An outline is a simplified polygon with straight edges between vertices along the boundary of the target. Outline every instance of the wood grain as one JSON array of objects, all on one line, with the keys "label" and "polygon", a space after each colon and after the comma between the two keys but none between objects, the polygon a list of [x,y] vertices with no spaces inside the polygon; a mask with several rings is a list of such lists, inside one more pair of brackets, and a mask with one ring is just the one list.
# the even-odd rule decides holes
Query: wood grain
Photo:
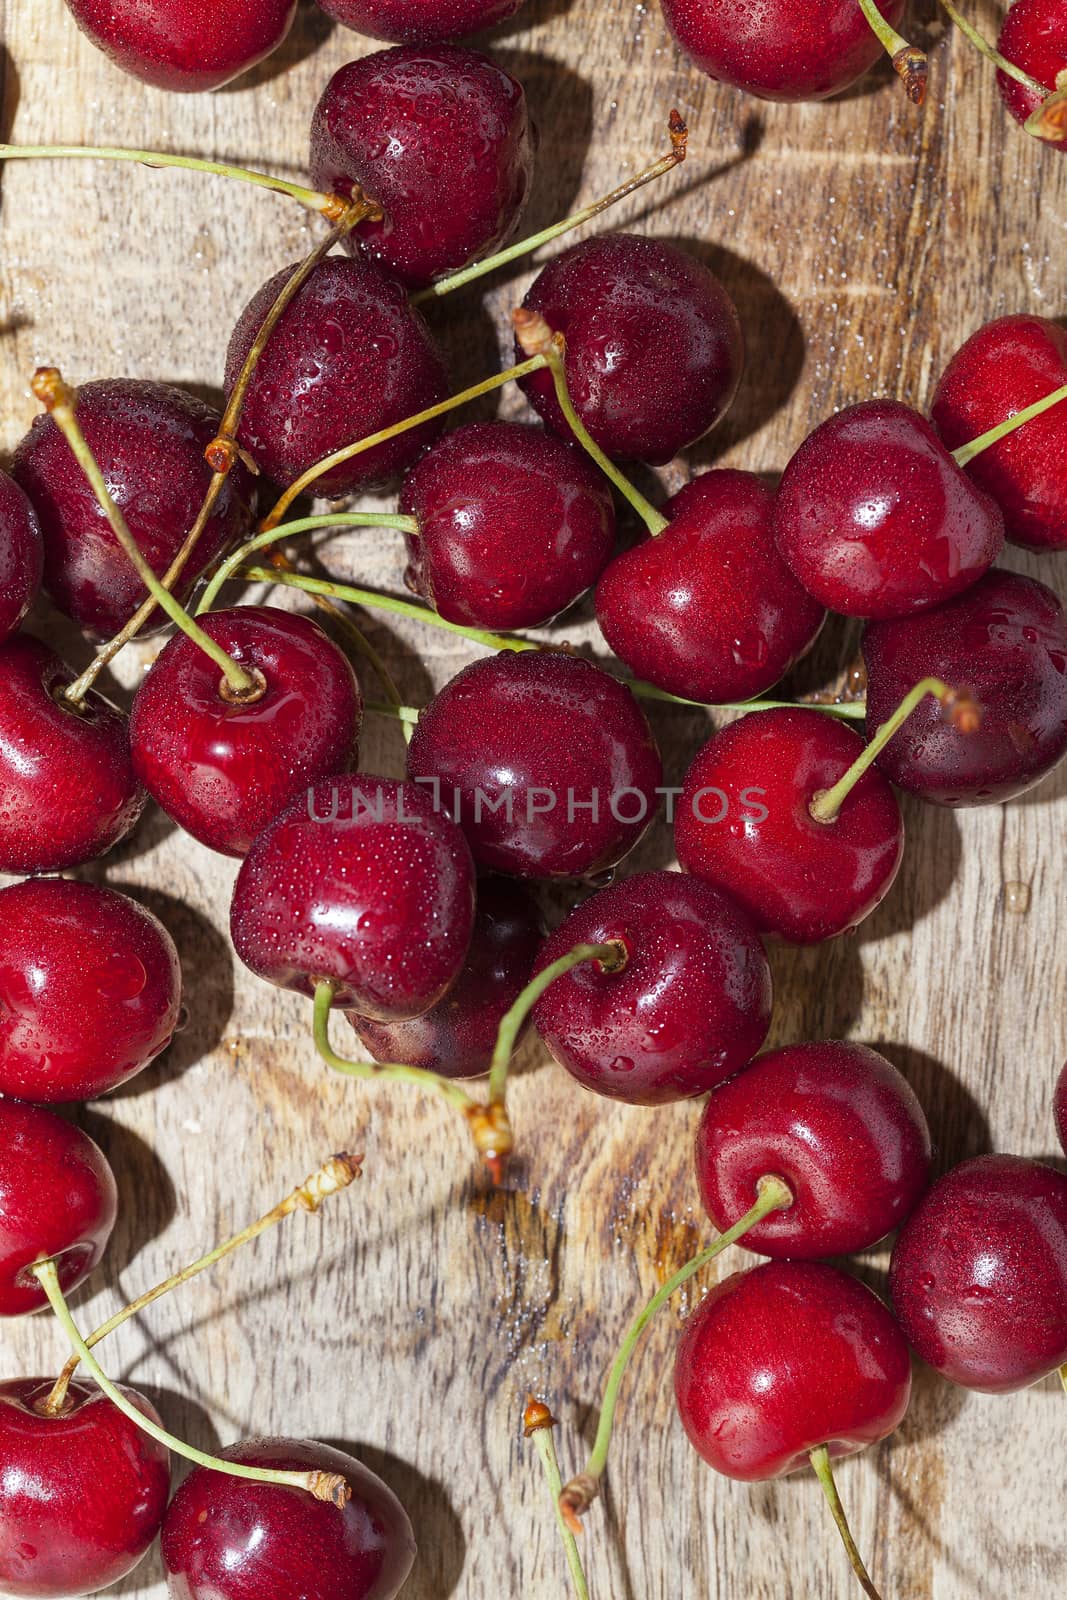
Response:
[{"label": "wood grain", "polygon": [[[347,1441],[407,1502],[422,1548],[405,1600],[561,1597],[567,1577],[535,1461],[519,1437],[521,1398],[532,1387],[560,1414],[564,1471],[579,1467],[591,1436],[603,1367],[635,1305],[706,1235],[688,1160],[695,1107],[650,1113],[589,1098],[527,1045],[513,1095],[522,1155],[503,1194],[486,1193],[455,1120],[437,1104],[381,1085],[358,1088],[330,1078],[313,1058],[308,1007],[237,970],[224,931],[232,867],[150,814],[126,847],[84,874],[130,890],[161,914],[182,949],[191,1022],[166,1057],[124,1091],[81,1117],[117,1167],[123,1215],[105,1264],[77,1304],[85,1326],[273,1201],[336,1147],[366,1150],[366,1179],[319,1220],[301,1218],[121,1332],[107,1349],[110,1370],[152,1393],[173,1429],[206,1447],[261,1430]],[[942,31],[925,0],[914,32],[932,45],[932,92],[923,114],[911,109],[883,69],[832,106],[763,106],[700,78],[677,56],[655,7],[624,0],[536,0],[493,47],[527,84],[545,137],[530,223],[538,226],[609,187],[662,147],[665,112],[676,103],[693,125],[692,161],[658,191],[632,199],[617,222],[685,242],[718,270],[740,306],[749,341],[749,369],[735,409],[719,432],[663,475],[670,487],[713,460],[773,472],[831,408],[877,393],[924,403],[948,354],[982,320],[1012,310],[1060,315],[1067,225],[1067,165],[1009,124],[988,69]],[[991,1147],[1045,1156],[1053,1149],[1050,1086],[1064,1054],[1062,900],[1067,767],[1024,803],[956,816],[908,805],[909,854],[896,892],[856,938],[816,952],[776,952],[776,1041],[843,1034],[878,1045],[907,1073],[929,1111],[943,1163]],[[286,201],[188,175],[73,165],[14,165],[3,173],[0,219],[0,447],[12,448],[34,413],[27,382],[38,362],[58,362],[72,381],[123,374],[218,388],[230,326],[260,281],[307,250],[315,229]],[[965,1395],[919,1372],[913,1409],[896,1438],[839,1473],[858,1539],[893,1600],[1042,1600],[1067,1584],[1062,1500],[1063,1397],[1052,1383],[1004,1400]],[[596,1600],[762,1600],[851,1594],[850,1578],[813,1480],[750,1489],[715,1478],[694,1457],[675,1419],[669,1377],[678,1316],[663,1317],[625,1394],[607,1502],[590,1516],[585,1551]],[[237,159],[300,176],[310,110],[331,71],[368,47],[306,7],[287,47],[248,80],[214,97],[167,97],[117,74],[78,34],[59,0],[2,1],[4,134],[23,142],[132,143]],[[436,316],[459,382],[488,373],[506,344],[506,317],[530,276],[516,272]],[[476,653],[394,619],[367,625],[414,704]],[[400,592],[400,536],[364,531],[329,541],[328,570]],[[53,1370],[64,1353],[54,1329],[40,1320],[5,1330],[5,1371]],[[662,709],[655,717],[673,782],[709,730],[705,714]],[[366,769],[398,773],[403,751],[395,726],[371,723],[363,746]],[[843,626],[823,642],[816,667],[826,675],[847,664],[852,644]],[[141,1598],[165,1592],[154,1554],[120,1591]],[[670,831],[655,828],[634,864],[669,863]],[[1057,583],[1057,562],[1012,553],[1009,564]],[[591,639],[587,610],[562,631],[577,642]],[[1029,912],[1012,913],[1012,883],[1029,887]],[[127,692],[151,652],[119,671]],[[871,1282],[883,1281],[885,1250],[868,1261]],[[990,0],[969,9],[994,29]]]}]

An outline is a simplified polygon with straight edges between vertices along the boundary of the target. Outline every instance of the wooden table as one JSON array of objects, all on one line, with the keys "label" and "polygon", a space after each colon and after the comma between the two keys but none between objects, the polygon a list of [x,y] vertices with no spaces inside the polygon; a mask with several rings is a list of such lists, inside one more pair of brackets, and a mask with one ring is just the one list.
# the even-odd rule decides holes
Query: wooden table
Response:
[{"label": "wooden table", "polygon": [[[271,1203],[336,1147],[366,1150],[366,1179],[318,1220],[300,1218],[121,1332],[108,1347],[109,1368],[154,1396],[172,1429],[207,1448],[260,1430],[346,1441],[393,1485],[408,1506],[422,1549],[404,1600],[559,1600],[568,1583],[539,1468],[519,1429],[522,1396],[532,1387],[558,1411],[565,1472],[581,1465],[594,1422],[603,1368],[634,1308],[708,1235],[689,1164],[694,1105],[653,1113],[591,1098],[527,1045],[512,1102],[522,1152],[504,1193],[488,1193],[456,1121],[440,1104],[391,1086],[349,1087],[316,1064],[306,1003],[260,984],[234,963],[224,929],[234,864],[201,848],[151,812],[128,845],[84,874],[130,890],[161,914],[182,949],[190,1023],[159,1064],[82,1119],[116,1166],[123,1211],[106,1263],[76,1305],[85,1326]],[[925,0],[918,34],[932,44],[930,103],[917,114],[882,69],[832,106],[767,106],[706,82],[677,57],[656,8],[623,0],[536,0],[494,47],[526,84],[545,137],[530,222],[538,227],[637,169],[663,146],[666,111],[676,103],[693,124],[691,163],[625,207],[614,222],[683,241],[716,268],[739,304],[749,343],[748,375],[725,426],[664,477],[672,487],[712,461],[778,471],[811,426],[841,404],[882,393],[925,404],[944,361],[975,325],[1005,311],[1063,312],[1067,164],[1009,123],[988,68],[940,31]],[[875,1044],[905,1071],[927,1108],[944,1164],[992,1147],[1040,1156],[1053,1151],[1050,1086],[1065,1053],[1062,873],[1067,767],[1022,803],[956,815],[906,804],[910,848],[896,891],[856,937],[816,951],[776,951],[775,1042],[844,1035]],[[4,172],[0,221],[1,445],[12,448],[34,412],[27,381],[38,362],[60,363],[71,382],[118,375],[169,379],[216,394],[230,326],[260,281],[306,251],[317,227],[285,200],[195,176],[83,165],[33,165]],[[838,1474],[858,1539],[891,1600],[1046,1600],[1067,1583],[1063,1519],[1063,1396],[1054,1382],[1003,1400],[965,1394],[919,1370],[911,1412],[896,1436]],[[589,1516],[585,1552],[596,1600],[752,1600],[851,1595],[851,1577],[813,1479],[749,1489],[714,1477],[693,1454],[675,1417],[670,1375],[678,1318],[664,1315],[625,1394],[606,1503]],[[286,49],[250,78],[218,96],[168,97],[118,74],[77,33],[60,0],[2,1],[5,138],[151,146],[247,161],[300,177],[311,108],[331,72],[365,46],[306,7]],[[438,318],[460,383],[494,369],[505,316],[529,279],[514,273]],[[368,625],[414,704],[477,652],[394,620]],[[328,569],[400,593],[400,536],[364,530],[331,543]],[[54,1370],[65,1350],[43,1318],[5,1330],[5,1371]],[[711,729],[706,714],[663,708],[654,713],[673,782]],[[399,773],[403,751],[397,726],[371,720],[364,741],[364,768]],[[819,650],[823,677],[849,661],[855,640],[837,628]],[[164,1593],[154,1553],[120,1590],[131,1597]],[[670,831],[658,826],[634,864],[667,865]],[[1057,583],[1057,562],[1010,552],[1008,564]],[[877,1250],[864,1270],[883,1284],[887,1251]],[[119,672],[128,690],[151,651]],[[588,607],[567,634],[589,638]],[[968,8],[991,32],[991,3]]]}]

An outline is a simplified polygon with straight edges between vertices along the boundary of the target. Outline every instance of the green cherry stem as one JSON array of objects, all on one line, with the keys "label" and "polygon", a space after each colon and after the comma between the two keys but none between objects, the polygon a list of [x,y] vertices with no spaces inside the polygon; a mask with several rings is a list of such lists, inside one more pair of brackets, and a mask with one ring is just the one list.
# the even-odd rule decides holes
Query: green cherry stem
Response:
[{"label": "green cherry stem", "polygon": [[397,528],[401,531],[417,533],[418,525],[414,518],[377,512],[358,512],[306,517],[282,524],[259,534],[235,551],[218,567],[204,591],[196,610],[196,615],[200,616],[210,611],[225,583],[234,577],[249,557],[261,550],[306,532],[327,528],[332,529],[349,526]]},{"label": "green cherry stem", "polygon": [[523,1416],[524,1435],[528,1439],[532,1438],[542,1466],[571,1574],[577,1600],[589,1600],[589,1590],[580,1553],[573,1532],[567,1523],[560,1506],[562,1483],[553,1434],[557,1422],[547,1407],[530,1393],[527,1399]]},{"label": "green cherry stem", "polygon": [[868,1572],[853,1538],[845,1513],[838,1494],[832,1470],[828,1447],[823,1445],[810,1452],[810,1460],[826,1499],[858,1582],[869,1600],[882,1600]]},{"label": "green cherry stem", "polygon": [[551,984],[580,964],[589,961],[596,962],[603,972],[611,973],[621,971],[627,963],[628,955],[625,945],[614,939],[601,944],[579,944],[546,967],[530,981],[520,993],[501,1021],[490,1066],[489,1083],[489,1105],[504,1104],[510,1062],[519,1033],[530,1012]]},{"label": "green cherry stem", "polygon": [[418,722],[421,712],[419,708],[397,704],[379,702],[367,700],[364,704],[365,710],[371,714],[389,717],[402,722],[408,727],[412,727]]},{"label": "green cherry stem", "polygon": [[903,38],[884,18],[875,0],[859,0],[860,8],[873,32],[891,59],[893,67],[902,80],[909,100],[916,105],[922,105],[926,94],[928,74],[927,54]]},{"label": "green cherry stem", "polygon": [[1056,144],[1062,142],[1067,136],[1067,68],[1056,75],[1054,88],[1029,116],[1023,125],[1026,132],[1036,138]]},{"label": "green cherry stem", "polygon": [[972,45],[1001,71],[1044,99],[1050,94],[1048,89],[1004,56],[964,17],[951,0],[940,0],[941,5],[953,23]]},{"label": "green cherry stem", "polygon": [[1067,385],[1064,385],[1027,407],[1017,412],[999,424],[952,452],[954,459],[960,467],[964,467],[972,460],[1026,423],[1067,399]]},{"label": "green cherry stem", "polygon": [[595,1441],[585,1469],[568,1483],[561,1493],[559,1503],[562,1514],[573,1533],[581,1532],[581,1518],[597,1497],[607,1462],[621,1385],[637,1345],[646,1327],[680,1287],[720,1254],[773,1211],[788,1209],[794,1202],[793,1193],[782,1178],[766,1174],[757,1181],[757,1198],[753,1205],[734,1225],[667,1279],[630,1325],[608,1373]]},{"label": "green cherry stem", "polygon": [[318,1499],[343,1507],[352,1493],[342,1476],[318,1471],[303,1473],[254,1468],[206,1454],[178,1439],[154,1422],[108,1379],[75,1324],[62,1291],[54,1261],[48,1260],[36,1264],[30,1269],[39,1282],[74,1351],[105,1395],[136,1426],[170,1451],[208,1469],[239,1478],[305,1490]]}]

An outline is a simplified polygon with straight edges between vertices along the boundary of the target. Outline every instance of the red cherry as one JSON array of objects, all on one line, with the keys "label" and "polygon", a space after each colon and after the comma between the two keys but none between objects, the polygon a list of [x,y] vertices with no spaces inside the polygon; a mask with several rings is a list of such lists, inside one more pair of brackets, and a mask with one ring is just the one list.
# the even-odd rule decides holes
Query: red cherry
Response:
[{"label": "red cherry", "polygon": [[[448,392],[444,364],[423,321],[398,282],[369,263],[333,256],[321,262],[284,312],[260,360],[249,390],[237,436],[268,478],[286,486],[327,455],[440,402]],[[335,467],[318,480],[316,492],[331,499],[388,480],[405,470],[440,431],[441,423],[426,424]],[[246,307],[231,338],[226,367],[227,389],[234,386],[261,326],[294,269],[290,266],[267,282]]]},{"label": "red cherry", "polygon": [[311,171],[313,183],[328,193],[351,194],[357,189],[383,209],[382,220],[362,222],[349,237],[349,246],[416,289],[495,251],[514,233],[527,201],[533,170],[533,142],[523,87],[502,66],[481,53],[448,44],[381,50],[344,66],[333,76],[316,108],[311,128]]},{"label": "red cherry", "polygon": [[856,1043],[828,1041],[793,1045],[758,1058],[748,1070],[716,1090],[709,1099],[696,1136],[696,1170],[706,1210],[720,1232],[732,1225],[756,1200],[758,1179],[769,1173],[783,1178],[795,1197],[791,1208],[773,1212],[743,1236],[743,1246],[765,1256],[814,1259],[851,1253],[871,1247],[910,1216],[929,1183],[931,1136],[919,1101],[902,1075],[878,1052]]},{"label": "red cherry", "polygon": [[[1067,332],[1056,323],[1038,316],[1014,315],[991,321],[971,336],[953,357],[937,385],[930,414],[949,449],[955,449],[979,436],[1067,383]],[[967,474],[997,501],[1005,516],[1008,539],[1031,549],[1067,549],[1067,406],[1057,405],[980,453],[966,467]],[[1015,0],[1013,10],[1026,0]]]},{"label": "red cherry", "polygon": [[450,1078],[472,1078],[488,1072],[501,1020],[529,981],[544,934],[538,906],[521,884],[487,877],[478,884],[475,922],[470,949],[461,973],[447,994],[429,1011],[416,1019],[392,1024],[376,1022],[352,1012],[347,1019],[375,1061],[409,1064]]},{"label": "red cherry", "polygon": [[513,16],[521,7],[525,0],[317,0],[320,8],[343,25],[365,35],[401,44],[421,44],[442,42],[457,39],[490,27]]},{"label": "red cherry", "polygon": [[865,1284],[825,1264],[782,1260],[733,1275],[715,1286],[685,1324],[675,1366],[675,1395],[684,1428],[696,1450],[716,1471],[746,1482],[777,1478],[807,1466],[811,1450],[828,1444],[831,1459],[846,1457],[889,1435],[901,1422],[910,1399],[911,1367],[906,1341],[889,1311]]},{"label": "red cherry", "polygon": [[238,77],[271,54],[285,40],[297,12],[296,0],[227,0],[223,9],[213,0],[121,0],[65,0],[80,29],[119,67],[146,83],[175,92],[192,92],[216,89]]},{"label": "red cherry", "polygon": [[43,542],[39,523],[32,505],[22,490],[7,474],[0,471],[0,643],[17,629],[31,606],[41,584],[43,569]]},{"label": "red cherry", "polygon": [[112,1171],[100,1149],[88,1136],[47,1109],[3,1098],[0,1102],[0,1316],[20,1316],[48,1304],[43,1290],[27,1269],[37,1261],[55,1257],[61,1288],[68,1293],[85,1279],[100,1261],[117,1217],[117,1191]]},{"label": "red cherry", "polygon": [[421,713],[408,750],[408,776],[439,790],[441,802],[456,813],[479,866],[518,877],[575,878],[602,872],[618,863],[644,834],[656,811],[663,767],[644,713],[626,685],[584,660],[555,652],[503,652],[470,665],[449,682]]},{"label": "red cherry", "polygon": [[1054,1118],[1061,1145],[1067,1155],[1067,1063],[1060,1071],[1054,1095]]},{"label": "red cherry", "polygon": [[418,520],[419,534],[407,536],[410,584],[448,620],[487,629],[514,630],[543,625],[568,608],[596,581],[611,553],[616,532],[613,502],[605,480],[576,449],[540,430],[516,424],[494,422],[464,426],[437,444],[406,479],[401,501],[401,512]]},{"label": "red cherry", "polygon": [[475,895],[472,857],[461,832],[422,787],[363,775],[321,780],[284,810],[255,840],[237,877],[231,909],[231,933],[237,954],[254,973],[270,982],[312,996],[319,980],[336,981],[335,1006],[390,1023],[419,1016],[437,1003],[460,974],[471,941]]},{"label": "red cherry", "polygon": [[176,634],[141,684],[131,714],[130,734],[134,768],[150,794],[186,831],[213,849],[235,856],[244,855],[263,828],[313,783],[355,765],[363,700],[349,660],[312,620],[271,607],[242,607],[203,615],[199,623],[242,666],[260,674],[265,688],[261,697],[245,704],[226,697],[218,668],[186,634]]},{"label": "red cherry", "polygon": [[319,1470],[344,1476],[353,1494],[342,1510],[318,1500],[303,1490],[240,1479],[198,1467],[184,1480],[167,1511],[160,1543],[172,1600],[318,1600],[393,1600],[408,1577],[417,1551],[408,1515],[390,1489],[367,1468],[347,1454],[313,1441],[260,1437],[219,1452],[222,1459],[275,1470]]},{"label": "red cherry", "polygon": [[906,688],[928,673],[971,691],[983,709],[979,731],[961,734],[932,701],[922,704],[878,757],[877,765],[894,783],[932,803],[953,806],[995,803],[1015,797],[1033,787],[1067,754],[1067,623],[1061,603],[1048,587],[1028,578],[995,568],[968,592],[944,606],[912,618],[868,624],[861,643],[867,672],[868,726],[877,728],[891,713]]},{"label": "red cherry", "polygon": [[126,719],[120,711],[95,691],[88,692],[80,711],[62,697],[62,691],[74,681],[74,675],[43,643],[21,634],[0,645],[0,873],[60,872],[104,854],[130,831],[142,812],[146,798],[132,770]]},{"label": "red cherry", "polygon": [[[30,1378],[0,1383],[0,1537],[0,1586],[5,1594],[42,1600],[91,1594],[115,1584],[138,1565],[160,1529],[166,1507],[170,1476],[168,1451],[129,1420],[94,1384],[71,1382],[67,1406],[57,1418],[39,1414],[53,1386],[50,1379]],[[152,1403],[130,1388],[121,1390],[152,1422],[160,1421]]]},{"label": "red cherry", "polygon": [[771,975],[761,942],[745,917],[718,891],[673,871],[636,874],[596,894],[572,912],[546,942],[537,963],[538,972],[578,944],[618,943],[627,951],[624,965],[609,973],[596,962],[584,962],[549,986],[533,1011],[536,1028],[556,1060],[584,1086],[608,1097],[650,1106],[700,1095],[746,1066],[764,1042],[771,1017]]},{"label": "red cherry", "polygon": [[[159,576],[166,571],[196,519],[213,475],[203,455],[219,428],[220,416],[197,398],[177,388],[132,379],[88,383],[77,392],[76,418],[141,551]],[[45,541],[44,587],[56,606],[92,638],[106,638],[119,631],[146,596],[142,583],[115,537],[88,482],[53,418],[42,414],[15,452],[12,473],[36,509]],[[197,578],[225,547],[242,539],[251,527],[252,478],[240,464],[230,475],[176,591],[179,600],[187,597]]]},{"label": "red cherry", "polygon": [[597,619],[609,645],[635,674],[674,694],[708,703],[742,701],[771,688],[812,645],[826,617],[823,608],[810,597],[779,556],[770,530],[774,493],[754,474],[728,470],[710,472],[688,484],[664,506],[669,528],[618,556],[602,575],[596,594]]},{"label": "red cherry", "polygon": [[792,457],[783,474],[774,509],[774,534],[780,554],[806,589],[828,608],[846,615],[881,618],[902,616],[949,599],[976,582],[994,561],[1004,543],[1003,517],[997,505],[958,468],[928,422],[911,408],[894,401],[875,400],[848,407],[819,426]]},{"label": "red cherry", "polygon": [[815,797],[834,786],[863,751],[863,739],[825,712],[804,708],[752,712],[717,733],[697,755],[686,777],[675,820],[675,842],[682,869],[727,892],[749,914],[758,930],[797,944],[816,943],[850,930],[872,912],[891,888],[902,858],[904,834],[899,808],[889,783],[873,768],[861,776],[833,822],[818,822],[808,809]]},{"label": "red cherry", "polygon": [[[1061,0],[1013,0],[1003,20],[998,42],[999,53],[1051,91],[1055,89],[1058,76],[1067,70],[1067,20]],[[1024,124],[1041,103],[1042,97],[1004,72],[998,70],[997,81],[1001,96],[1015,120]],[[1041,141],[1053,149],[1067,150],[1067,135],[1056,141]]]},{"label": "red cherry", "polygon": [[1067,1177],[1040,1162],[995,1154],[961,1163],[936,1183],[900,1233],[891,1260],[890,1293],[901,1326],[917,1353],[943,1376],[958,1385],[994,1394],[1028,1387],[1067,1363]]},{"label": "red cherry", "polygon": [[181,1009],[181,967],[171,936],[153,914],[123,894],[93,884],[57,879],[32,879],[0,890],[0,1093],[39,1102],[61,1102],[97,1098],[137,1073],[170,1044]]},{"label": "red cherry", "polygon": [[[596,236],[564,251],[544,267],[522,303],[566,338],[565,373],[572,404],[597,444],[610,456],[661,465],[708,432],[732,403],[744,365],[744,344],[736,308],[717,278],[693,256],[662,240],[618,233]],[[548,425],[566,437],[572,433],[559,408],[550,372],[542,369],[521,381],[528,399]]]}]

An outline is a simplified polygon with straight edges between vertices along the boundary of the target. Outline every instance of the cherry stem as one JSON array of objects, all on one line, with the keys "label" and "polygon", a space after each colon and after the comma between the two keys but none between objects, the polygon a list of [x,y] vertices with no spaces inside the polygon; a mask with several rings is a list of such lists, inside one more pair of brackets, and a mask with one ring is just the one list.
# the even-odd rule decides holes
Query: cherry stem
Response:
[{"label": "cherry stem", "polygon": [[626,948],[618,939],[598,944],[580,944],[547,966],[526,985],[502,1019],[499,1027],[489,1073],[489,1104],[504,1104],[509,1067],[517,1037],[528,1015],[544,993],[556,980],[584,962],[595,961],[604,973],[620,972],[625,966],[629,957]]},{"label": "cherry stem", "polygon": [[580,1553],[574,1535],[566,1520],[560,1507],[562,1483],[554,1439],[553,1430],[558,1424],[547,1407],[530,1394],[527,1399],[523,1415],[524,1436],[528,1439],[532,1438],[542,1465],[571,1574],[577,1600],[589,1600],[589,1591]]},{"label": "cherry stem", "polygon": [[217,569],[207,585],[196,609],[196,615],[200,616],[210,611],[225,583],[235,576],[244,562],[258,551],[308,531],[348,526],[396,528],[405,532],[418,532],[418,524],[414,518],[377,512],[357,512],[306,517],[282,524],[256,536],[230,555]]},{"label": "cherry stem", "polygon": [[824,1493],[856,1577],[865,1594],[872,1600],[881,1600],[880,1594],[868,1572],[853,1538],[834,1480],[828,1447],[824,1444],[810,1452],[810,1460]]},{"label": "cherry stem", "polygon": [[974,46],[1001,71],[1044,99],[1049,95],[1050,91],[1022,69],[1002,55],[958,10],[951,0],[939,0],[942,6],[954,24]]},{"label": "cherry stem", "polygon": [[756,1183],[757,1198],[754,1204],[734,1225],[677,1271],[664,1283],[631,1324],[609,1369],[596,1437],[585,1470],[569,1482],[562,1492],[559,1503],[562,1514],[573,1532],[582,1532],[581,1517],[599,1493],[599,1484],[606,1467],[621,1385],[637,1344],[646,1327],[677,1290],[722,1252],[774,1211],[788,1209],[794,1202],[794,1195],[785,1181],[776,1175],[769,1174],[761,1177]]},{"label": "cherry stem", "polygon": [[[85,1346],[91,1349],[145,1308],[270,1229],[298,1210],[316,1213],[326,1199],[346,1188],[361,1174],[362,1157],[345,1153],[335,1155],[263,1216],[178,1272],[169,1276],[125,1306],[85,1338]],[[64,1410],[69,1386],[76,1372],[82,1356],[76,1352],[68,1361],[41,1410],[44,1415],[57,1416]]]},{"label": "cherry stem", "polygon": [[859,0],[860,9],[875,35],[891,59],[894,69],[902,80],[909,100],[916,105],[922,105],[926,94],[928,74],[928,61],[925,52],[909,43],[888,23],[874,0]]},{"label": "cherry stem", "polygon": [[351,1498],[351,1490],[343,1477],[319,1470],[303,1473],[255,1468],[209,1455],[176,1438],[154,1422],[108,1379],[75,1324],[61,1288],[55,1262],[49,1259],[31,1267],[73,1349],[108,1399],[136,1426],[170,1451],[208,1469],[239,1478],[305,1490],[315,1498],[341,1507]]},{"label": "cherry stem", "polygon": [[1067,1364],[1065,1364],[1059,1368],[1059,1374],[1064,1391],[1067,1393]]},{"label": "cherry stem", "polygon": [[416,306],[446,295],[513,261],[531,254],[543,245],[583,225],[649,183],[668,173],[684,161],[687,154],[688,129],[678,110],[671,110],[668,127],[672,147],[669,153],[595,202],[557,223],[514,244],[486,259],[441,279],[415,294],[411,299]]},{"label": "cherry stem", "polygon": [[1026,132],[1036,138],[1057,144],[1067,138],[1067,68],[1056,75],[1054,91],[1047,94],[1023,125]]},{"label": "cherry stem", "polygon": [[987,449],[994,445],[1026,423],[1067,399],[1067,384],[1014,414],[999,424],[952,452],[954,459],[961,468]]}]

